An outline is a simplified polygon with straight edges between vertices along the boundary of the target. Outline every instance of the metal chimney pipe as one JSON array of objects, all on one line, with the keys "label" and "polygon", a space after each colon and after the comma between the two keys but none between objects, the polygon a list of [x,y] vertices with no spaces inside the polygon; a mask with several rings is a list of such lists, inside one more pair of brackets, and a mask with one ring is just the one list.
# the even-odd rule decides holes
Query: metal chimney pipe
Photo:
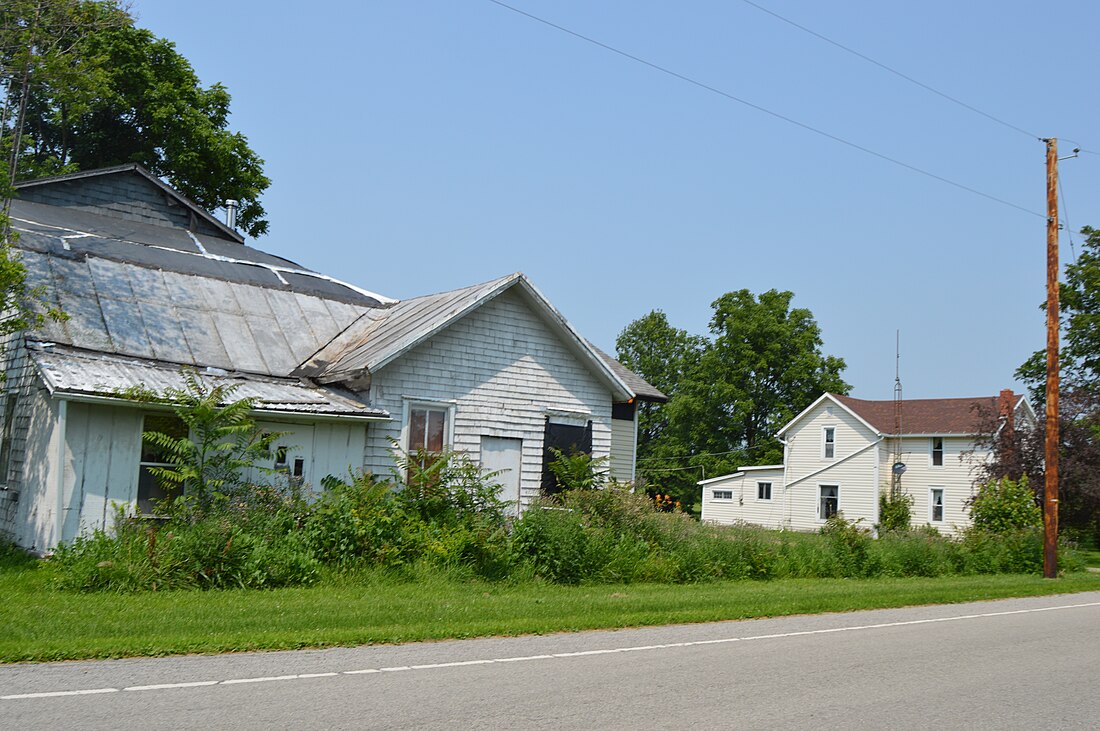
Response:
[{"label": "metal chimney pipe", "polygon": [[225,224],[231,229],[235,229],[236,225],[237,211],[239,204],[239,200],[230,199],[225,200],[226,218]]}]

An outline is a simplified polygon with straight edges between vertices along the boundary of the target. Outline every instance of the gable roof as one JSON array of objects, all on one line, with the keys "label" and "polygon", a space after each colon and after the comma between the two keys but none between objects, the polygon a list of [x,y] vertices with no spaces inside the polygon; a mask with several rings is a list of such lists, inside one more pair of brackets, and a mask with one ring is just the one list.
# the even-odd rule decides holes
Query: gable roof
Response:
[{"label": "gable roof", "polygon": [[[999,414],[999,396],[984,397],[937,399],[910,399],[901,401],[901,433],[907,435],[972,435],[980,432],[983,427],[982,420]],[[879,433],[887,435],[895,433],[894,401],[890,400],[863,400],[837,394],[827,394],[830,398],[848,410]],[[1027,402],[1023,395],[1015,399],[1014,408],[1018,409]]]},{"label": "gable roof", "polygon": [[[474,286],[399,302],[340,281],[240,243],[241,237],[136,164],[20,183],[22,197],[12,201],[11,216],[29,285],[45,292],[46,303],[69,315],[63,322],[47,321],[34,337],[80,351],[137,359],[144,362],[218,368],[236,374],[306,378],[332,383],[381,368],[505,291],[516,291],[578,359],[609,387],[614,400],[663,398],[663,394],[582,338],[524,275],[516,273]],[[190,225],[201,212],[204,226]],[[193,218],[180,217],[178,208],[185,208]]]},{"label": "gable roof", "polygon": [[633,373],[627,378],[627,369],[584,340],[522,273],[514,273],[487,282],[451,291],[401,301],[386,309],[363,316],[304,363],[299,373],[326,382],[346,380],[364,372],[376,372],[460,319],[509,290],[516,290],[548,326],[611,390],[618,400],[638,398],[664,398],[662,394]]},{"label": "gable roof", "polygon": [[[33,200],[43,197],[40,189],[52,187],[62,187],[71,182],[122,175],[141,178],[146,185],[151,186],[173,203],[181,207],[191,216],[203,222],[208,230],[212,228],[216,235],[240,243],[244,242],[243,235],[219,220],[203,208],[161,180],[139,164],[131,163],[111,167],[32,179],[18,182],[15,187],[19,195],[28,196]],[[71,200],[69,204],[77,204],[76,200]]]},{"label": "gable roof", "polygon": [[364,313],[392,301],[300,267],[286,259],[208,235],[43,203],[16,199],[11,206],[12,227],[21,234],[18,244],[29,287],[41,287],[48,303],[69,315],[63,322],[47,320],[34,336],[41,340],[99,352],[202,367],[211,366],[244,373],[285,376]]}]

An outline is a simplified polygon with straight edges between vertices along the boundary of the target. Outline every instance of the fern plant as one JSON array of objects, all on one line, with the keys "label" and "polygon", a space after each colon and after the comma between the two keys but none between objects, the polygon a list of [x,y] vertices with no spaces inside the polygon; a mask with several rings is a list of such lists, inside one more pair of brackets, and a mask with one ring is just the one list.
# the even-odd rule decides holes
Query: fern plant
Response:
[{"label": "fern plant", "polygon": [[608,474],[606,467],[608,456],[594,458],[589,454],[582,452],[568,454],[559,449],[551,447],[550,450],[555,457],[548,466],[560,491],[599,489],[607,482]]},{"label": "fern plant", "polygon": [[260,465],[261,461],[271,459],[271,445],[282,433],[267,433],[258,428],[251,414],[255,402],[251,398],[231,399],[238,386],[232,385],[207,386],[193,370],[185,369],[182,373],[185,384],[183,388],[165,390],[164,399],[171,403],[173,412],[187,426],[188,436],[177,437],[156,431],[145,432],[144,438],[162,450],[170,467],[148,467],[153,475],[182,490],[186,502],[200,514],[206,513],[219,498],[223,498],[228,490],[243,483],[245,472],[254,471],[270,474],[275,470]]}]

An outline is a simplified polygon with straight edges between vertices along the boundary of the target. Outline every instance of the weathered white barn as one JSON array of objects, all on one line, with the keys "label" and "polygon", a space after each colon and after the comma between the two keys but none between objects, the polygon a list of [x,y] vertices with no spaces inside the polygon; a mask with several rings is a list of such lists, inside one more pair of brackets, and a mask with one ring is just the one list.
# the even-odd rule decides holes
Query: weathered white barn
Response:
[{"label": "weathered white barn", "polygon": [[134,386],[158,391],[182,385],[181,366],[192,367],[206,383],[237,385],[236,397],[254,397],[259,421],[272,431],[284,432],[270,465],[317,488],[324,477],[362,469],[385,475],[393,463],[393,439],[402,450],[456,448],[491,470],[503,470],[504,498],[522,508],[545,488],[548,447],[557,446],[609,457],[612,477],[630,481],[634,474],[637,399],[663,400],[656,389],[587,342],[521,273],[463,289],[397,302],[245,245],[243,237],[139,166],[131,165],[21,183],[11,214],[29,281],[69,318],[11,338],[6,345],[0,449],[0,530],[21,545],[41,552],[92,529],[108,526],[115,502],[143,512],[162,491],[148,470],[160,458],[142,442],[143,431],[173,429],[164,411],[125,397]]},{"label": "weathered white barn", "polygon": [[777,433],[784,443],[784,464],[740,468],[734,473],[702,481],[702,520],[727,524],[742,522],[777,529],[818,530],[834,512],[870,528],[879,522],[879,495],[892,488],[892,468],[897,461],[905,465],[899,488],[912,498],[911,524],[932,526],[951,536],[971,523],[965,506],[973,493],[977,466],[989,456],[974,440],[989,419],[1012,419],[1013,423],[1034,423],[1035,415],[1026,398],[1006,390],[998,397],[902,400],[900,433],[893,401],[868,401],[826,392]]}]

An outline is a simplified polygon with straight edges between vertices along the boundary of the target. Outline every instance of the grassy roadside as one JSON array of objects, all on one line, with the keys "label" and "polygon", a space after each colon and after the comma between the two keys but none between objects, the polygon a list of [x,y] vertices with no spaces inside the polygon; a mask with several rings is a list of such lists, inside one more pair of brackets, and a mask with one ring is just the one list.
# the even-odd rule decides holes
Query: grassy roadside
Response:
[{"label": "grassy roadside", "polygon": [[450,581],[433,576],[414,583],[362,577],[310,587],[269,590],[188,591],[123,595],[66,593],[49,587],[45,570],[23,567],[0,568],[0,628],[0,661],[11,662],[287,649],[501,635],[539,634],[601,628],[616,628],[893,607],[1100,590],[1100,573],[1072,574],[1055,581],[1020,575],[970,576],[927,579],[833,579],[720,582],[686,585],[638,584],[570,587],[533,583],[515,585]]}]

